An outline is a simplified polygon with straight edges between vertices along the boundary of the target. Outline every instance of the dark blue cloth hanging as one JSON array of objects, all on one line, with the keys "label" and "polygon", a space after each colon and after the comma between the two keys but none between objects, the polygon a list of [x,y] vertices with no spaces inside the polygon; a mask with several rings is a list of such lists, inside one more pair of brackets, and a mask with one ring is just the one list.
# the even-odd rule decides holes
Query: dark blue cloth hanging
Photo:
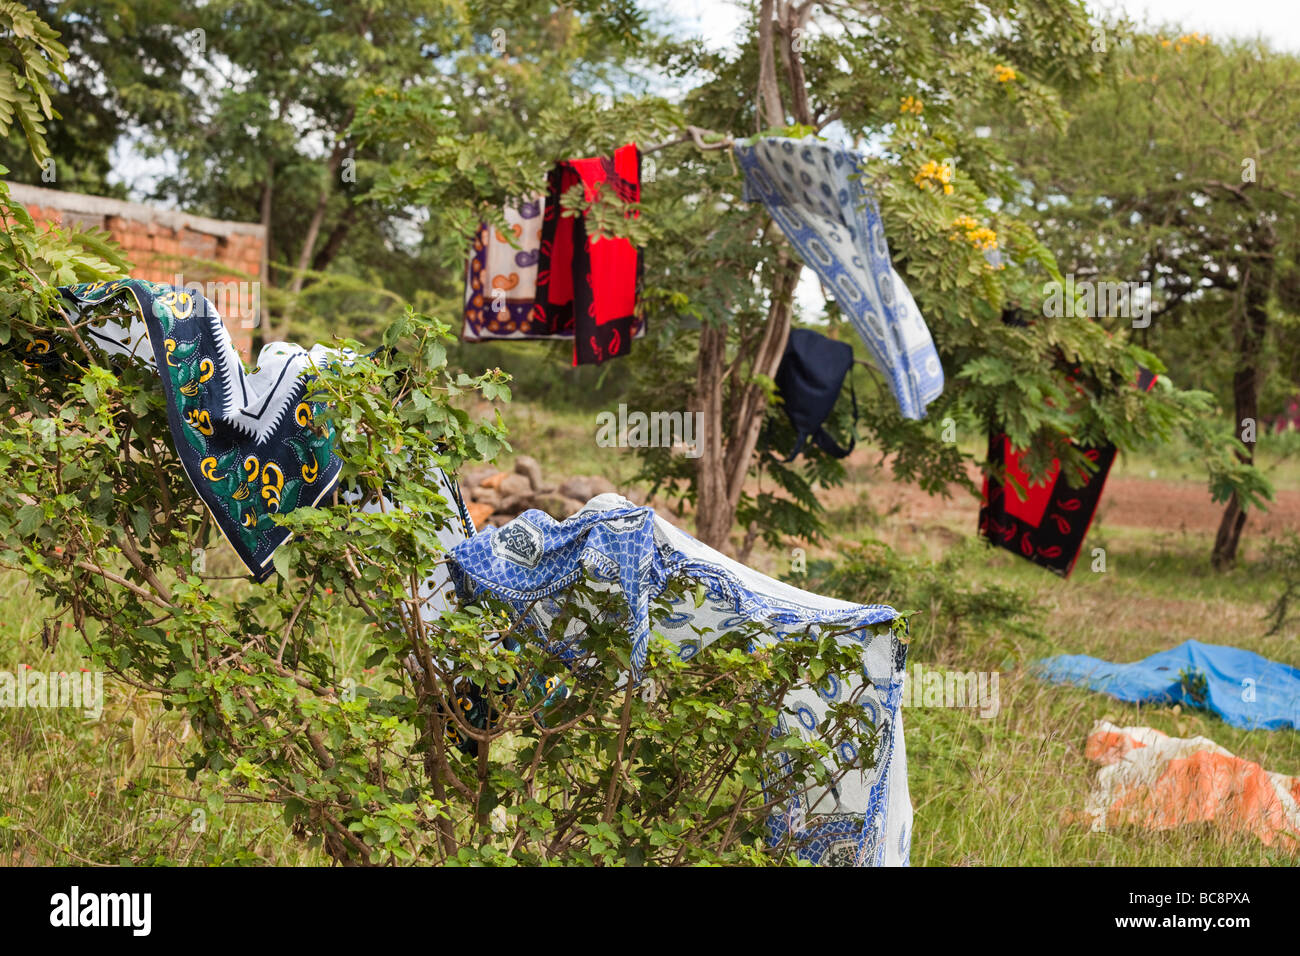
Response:
[{"label": "dark blue cloth hanging", "polygon": [[775,382],[787,415],[797,434],[796,446],[784,462],[793,461],[803,449],[808,438],[824,451],[836,458],[845,457],[854,447],[855,437],[850,435],[848,447],[844,448],[826,431],[824,424],[832,412],[847,376],[853,398],[853,422],[857,422],[857,402],[849,374],[854,360],[853,349],[849,344],[836,341],[810,329],[792,329],[784,355],[775,377]]}]

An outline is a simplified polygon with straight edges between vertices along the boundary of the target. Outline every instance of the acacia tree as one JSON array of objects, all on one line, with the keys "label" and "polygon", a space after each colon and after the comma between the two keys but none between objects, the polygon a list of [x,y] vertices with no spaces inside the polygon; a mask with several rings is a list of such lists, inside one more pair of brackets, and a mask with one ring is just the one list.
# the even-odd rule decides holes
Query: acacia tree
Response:
[{"label": "acacia tree", "polygon": [[[678,136],[660,156],[658,182],[643,198],[658,235],[648,253],[647,310],[659,334],[639,359],[643,402],[665,408],[689,386],[706,418],[704,454],[693,464],[659,450],[646,450],[646,474],[695,501],[697,530],[703,540],[725,550],[736,518],[746,529],[742,552],[758,537],[814,536],[820,529],[814,483],[835,482],[844,472],[815,450],[797,471],[755,454],[790,322],[799,266],[764,212],[740,202],[740,177],[716,146],[723,136],[765,130],[799,136],[818,131],[843,141],[870,144],[866,183],[879,200],[895,265],[911,287],[934,336],[946,374],[946,390],[921,423],[902,419],[889,392],[880,386],[859,394],[866,432],[892,460],[896,478],[916,481],[933,493],[968,482],[965,456],[943,431],[945,420],[964,430],[1001,429],[1029,452],[1028,467],[1038,477],[1059,457],[1069,473],[1091,467],[1068,439],[1133,447],[1187,432],[1209,464],[1216,490],[1251,482],[1254,472],[1232,461],[1227,444],[1205,429],[1210,396],[1165,386],[1147,398],[1122,385],[1135,379],[1139,364],[1164,371],[1156,356],[1081,316],[1044,316],[1042,282],[1059,276],[1054,259],[1028,225],[994,202],[1014,181],[1015,166],[998,141],[981,136],[980,125],[1001,111],[1033,124],[1063,123],[1060,95],[1084,87],[1111,66],[1082,3],[1061,2],[1033,7],[957,0],[924,5],[798,4],[775,0],[757,4],[748,39],[735,54],[716,54],[687,43],[659,43],[649,52],[675,80],[695,79],[680,105],[691,135]],[[1080,394],[1067,380],[1066,365],[1083,368],[1100,386]],[[776,486],[753,493],[745,484],[756,465]],[[1038,317],[1028,326],[1000,322],[1006,308]],[[925,169],[942,170],[952,190],[938,188]],[[985,257],[991,241],[999,248],[1001,268]]]},{"label": "acacia tree", "polygon": [[[1152,296],[1150,326],[1131,333],[1159,350],[1180,356],[1180,367],[1194,384],[1214,390],[1231,404],[1236,455],[1243,466],[1254,462],[1257,437],[1262,436],[1260,395],[1268,380],[1277,408],[1300,387],[1300,363],[1293,329],[1299,312],[1295,223],[1300,205],[1294,186],[1300,167],[1300,59],[1256,43],[1217,44],[1202,35],[1170,32],[1165,36],[1140,35],[1117,49],[1117,72],[1078,101],[1067,129],[1058,137],[1005,129],[1024,159],[1027,177],[1007,198],[1042,235],[1068,271],[1093,280],[1149,283]],[[1234,488],[1217,488],[1216,500],[1228,499],[1212,550],[1212,565],[1222,569],[1235,561],[1249,508],[1261,505],[1268,486],[1250,480]],[[1099,321],[1115,330],[1127,321],[1104,315]]]}]

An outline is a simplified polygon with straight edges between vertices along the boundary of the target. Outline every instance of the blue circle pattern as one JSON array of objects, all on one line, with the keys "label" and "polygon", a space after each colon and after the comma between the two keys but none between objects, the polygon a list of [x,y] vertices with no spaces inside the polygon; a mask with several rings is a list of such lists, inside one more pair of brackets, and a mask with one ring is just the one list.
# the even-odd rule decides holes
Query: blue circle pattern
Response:
[{"label": "blue circle pattern", "polygon": [[[841,147],[812,139],[799,142],[798,157],[793,139],[768,136],[753,143],[736,145],[736,154],[745,175],[745,199],[763,203],[786,236],[839,302],[887,378],[905,418],[922,419],[926,406],[943,392],[943,374],[933,342],[922,320],[895,296],[893,269],[876,200],[862,184],[862,157]],[[807,190],[815,183],[817,199]],[[847,242],[838,230],[847,230]]]},{"label": "blue circle pattern", "polygon": [[[547,618],[539,610],[589,575],[615,584],[625,604],[624,624],[631,638],[633,682],[640,680],[645,667],[650,629],[650,607],[675,576],[686,578],[689,592],[703,584],[711,622],[723,615],[729,626],[759,623],[774,640],[824,625],[843,632],[843,639],[868,646],[876,637],[894,642],[889,675],[863,675],[869,684],[887,694],[881,703],[887,715],[898,713],[906,649],[887,626],[898,614],[886,605],[853,605],[842,608],[817,607],[780,599],[750,588],[725,567],[682,553],[665,540],[656,540],[653,513],[649,508],[626,507],[607,510],[587,509],[561,523],[534,509],[500,528],[487,530],[460,543],[451,552],[450,575],[462,602],[488,592],[513,607],[539,641],[545,642]],[[885,840],[884,815],[889,785],[888,766],[894,740],[882,738],[882,748],[863,812],[854,811],[851,825],[842,813],[815,817],[805,826],[803,797],[790,797],[768,818],[769,844],[793,838],[799,858],[816,863],[828,857],[832,845],[856,840],[858,860],[877,866],[884,861]],[[689,626],[695,607],[693,594],[655,622]],[[814,732],[819,718],[809,704],[800,704],[797,714],[801,727]],[[703,646],[695,641],[680,643],[678,654],[687,660]],[[570,644],[555,648],[568,659],[582,653],[576,637]]]}]

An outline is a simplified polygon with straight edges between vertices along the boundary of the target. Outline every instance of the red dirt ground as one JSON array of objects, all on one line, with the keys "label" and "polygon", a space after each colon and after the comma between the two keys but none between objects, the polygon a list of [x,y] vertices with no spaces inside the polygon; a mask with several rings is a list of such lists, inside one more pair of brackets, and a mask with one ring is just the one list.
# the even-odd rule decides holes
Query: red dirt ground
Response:
[{"label": "red dirt ground", "polygon": [[[1211,500],[1205,483],[1111,475],[1107,481],[1095,521],[1106,526],[1159,529],[1164,531],[1215,534],[1225,506]],[[979,502],[963,489],[953,485],[951,498],[932,497],[917,487],[888,480],[888,465],[879,468],[868,453],[857,452],[847,461],[859,477],[839,488],[821,491],[827,509],[851,507],[864,498],[878,515],[896,514],[898,518],[919,524],[938,522],[975,527]],[[1267,513],[1252,513],[1247,524],[1248,533],[1279,536],[1289,531],[1300,532],[1300,491],[1278,489]]]}]

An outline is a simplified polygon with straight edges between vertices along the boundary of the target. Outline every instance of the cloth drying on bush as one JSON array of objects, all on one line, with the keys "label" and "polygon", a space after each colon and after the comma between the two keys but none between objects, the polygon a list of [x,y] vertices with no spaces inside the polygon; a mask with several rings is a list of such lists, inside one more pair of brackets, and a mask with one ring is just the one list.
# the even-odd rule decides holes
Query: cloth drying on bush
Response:
[{"label": "cloth drying on bush", "polygon": [[[116,299],[135,306],[129,323],[105,319],[86,328],[85,340],[111,356],[128,356],[144,362],[158,372],[167,401],[168,421],[175,450],[187,474],[214,521],[254,578],[260,582],[270,575],[272,553],[291,533],[275,524],[271,516],[318,503],[333,490],[341,466],[333,448],[333,427],[315,420],[320,403],[306,401],[306,373],[334,362],[352,360],[352,354],[318,346],[309,351],[292,344],[269,343],[261,351],[256,369],[246,372],[219,314],[205,297],[179,287],[125,278],[114,282],[72,286],[61,289],[75,322]],[[68,341],[60,341],[57,350],[72,348]]]},{"label": "cloth drying on bush", "polygon": [[[852,391],[851,371],[853,362],[853,349],[846,343],[838,342],[810,329],[792,329],[785,352],[775,377],[783,408],[796,431],[796,445],[785,461],[793,461],[803,449],[809,436],[824,451],[838,459],[847,456],[854,446],[855,438],[852,434],[847,448],[840,446],[826,430],[824,424],[833,409],[847,377]],[[853,412],[855,425],[857,417],[856,393],[853,393]]]},{"label": "cloth drying on bush", "polygon": [[[555,599],[589,576],[623,595],[635,681],[645,669],[651,627],[674,645],[679,659],[688,660],[714,640],[741,625],[760,624],[768,645],[808,627],[844,631],[836,640],[861,651],[863,680],[797,687],[788,694],[778,730],[810,739],[826,732],[823,720],[831,703],[850,699],[861,705],[865,725],[877,729],[877,745],[868,762],[847,742],[826,758],[828,768],[849,769],[834,786],[789,799],[770,820],[772,842],[793,839],[802,858],[819,863],[906,864],[910,851],[911,818],[900,705],[906,657],[905,626],[894,609],[881,605],[857,605],[812,594],[762,575],[728,558],[616,494],[595,497],[580,512],[561,523],[534,509],[498,529],[489,529],[452,549],[452,577],[463,601],[489,594],[510,604],[540,639],[545,639],[558,610]],[[667,614],[651,622],[651,603],[664,592],[671,579],[684,580],[695,594],[673,602]],[[583,652],[575,642],[555,649],[578,659]]]},{"label": "cloth drying on bush", "polygon": [[862,183],[862,158],[850,150],[813,139],[800,140],[767,136],[751,144],[737,144],[735,151],[745,176],[745,199],[762,202],[807,266],[812,268],[856,329],[890,385],[904,418],[924,418],[926,406],[942,393],[945,378],[930,333],[907,287],[893,268],[878,207]]},{"label": "cloth drying on bush", "polygon": [[1300,779],[1264,770],[1261,766],[1239,757],[1205,737],[1175,738],[1148,727],[1120,727],[1105,721],[1097,721],[1087,739],[1085,753],[1088,759],[1101,765],[1084,810],[1095,831],[1117,826],[1134,825],[1153,830],[1168,830],[1189,824],[1210,823],[1226,833],[1252,833],[1269,846],[1276,844],[1292,851],[1300,848]]},{"label": "cloth drying on bush", "polygon": [[[125,280],[61,288],[72,321],[93,320],[82,331],[83,341],[106,356],[133,359],[158,372],[167,401],[169,429],[178,458],[214,521],[255,580],[263,581],[272,573],[272,553],[292,535],[270,517],[320,503],[334,490],[342,464],[333,451],[333,427],[316,417],[323,404],[305,400],[312,371],[356,360],[353,352],[318,345],[309,350],[293,344],[269,343],[261,349],[256,367],[247,373],[216,308],[203,296],[186,289],[140,280]],[[439,470],[430,479],[459,516],[450,527],[438,532],[447,547],[473,532],[455,481]],[[39,339],[30,353],[32,361],[61,361],[70,344],[59,335],[42,345]],[[129,321],[95,316],[96,311],[119,302],[128,305]],[[440,580],[426,582],[429,602],[446,590],[445,571]],[[345,489],[343,498],[371,509],[378,501],[363,502],[360,492]]]},{"label": "cloth drying on bush", "polygon": [[1241,649],[1189,640],[1175,647],[1129,664],[1118,664],[1085,655],[1064,655],[1045,659],[1037,664],[1037,673],[1047,681],[1091,688],[1126,702],[1184,706],[1211,711],[1232,726],[1245,729],[1265,729],[1300,728],[1300,670]]},{"label": "cloth drying on bush", "polygon": [[627,238],[601,237],[590,225],[587,214],[565,215],[560,198],[571,188],[581,185],[583,201],[593,204],[602,198],[602,190],[611,190],[624,203],[640,202],[640,153],[634,144],[616,149],[614,156],[568,160],[558,163],[549,174],[546,195],[504,210],[509,236],[484,223],[476,235],[467,268],[463,339],[470,341],[497,339],[566,339],[574,342],[573,364],[594,364],[628,353],[633,339],[644,334],[644,323],[636,313],[642,269],[641,253]]}]

